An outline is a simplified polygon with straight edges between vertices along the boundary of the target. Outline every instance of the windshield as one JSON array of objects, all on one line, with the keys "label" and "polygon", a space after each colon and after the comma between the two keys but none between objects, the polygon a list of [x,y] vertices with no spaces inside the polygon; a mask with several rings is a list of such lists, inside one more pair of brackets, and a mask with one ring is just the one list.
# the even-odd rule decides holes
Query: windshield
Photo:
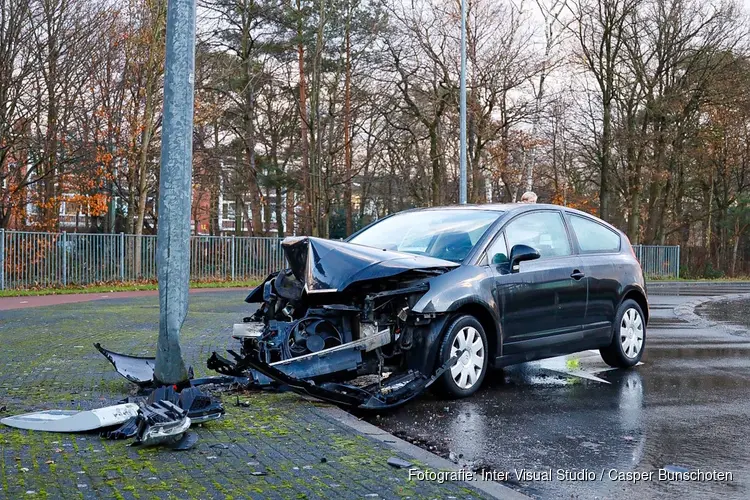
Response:
[{"label": "windshield", "polygon": [[400,213],[385,219],[364,230],[349,241],[354,243],[382,249],[399,251],[428,256],[456,262],[463,261],[492,223],[501,216],[503,212],[493,211],[453,209],[449,210],[430,210]]}]

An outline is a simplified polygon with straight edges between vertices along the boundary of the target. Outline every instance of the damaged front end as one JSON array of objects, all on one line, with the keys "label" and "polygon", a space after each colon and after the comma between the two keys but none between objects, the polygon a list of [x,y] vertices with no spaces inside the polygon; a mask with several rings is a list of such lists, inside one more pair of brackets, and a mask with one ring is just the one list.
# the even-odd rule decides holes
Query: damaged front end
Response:
[{"label": "damaged front end", "polygon": [[233,337],[240,341],[240,353],[230,350],[231,360],[214,353],[208,361],[209,368],[230,376],[249,376],[258,385],[282,385],[292,390],[338,404],[369,409],[385,408],[400,405],[419,394],[456,362],[456,358],[449,360],[442,366],[436,366],[433,348],[446,319],[439,314],[418,314],[411,309],[429,289],[429,280],[458,266],[452,262],[434,258],[382,250],[348,243],[306,237],[285,239],[282,245],[290,268],[271,275],[245,299],[249,303],[261,303],[256,312],[234,327]]}]

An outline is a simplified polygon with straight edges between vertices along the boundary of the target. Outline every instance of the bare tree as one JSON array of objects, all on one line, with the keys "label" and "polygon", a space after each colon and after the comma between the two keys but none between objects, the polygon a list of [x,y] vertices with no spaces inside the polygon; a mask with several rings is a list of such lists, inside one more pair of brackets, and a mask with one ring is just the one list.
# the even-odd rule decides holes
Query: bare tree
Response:
[{"label": "bare tree", "polygon": [[628,22],[641,0],[585,0],[577,1],[571,0],[570,8],[575,20],[572,28],[579,43],[578,52],[585,66],[592,74],[597,84],[601,106],[601,136],[598,153],[599,171],[599,216],[606,220],[611,217],[612,177],[613,119],[613,104],[617,91],[618,68],[625,45]]}]

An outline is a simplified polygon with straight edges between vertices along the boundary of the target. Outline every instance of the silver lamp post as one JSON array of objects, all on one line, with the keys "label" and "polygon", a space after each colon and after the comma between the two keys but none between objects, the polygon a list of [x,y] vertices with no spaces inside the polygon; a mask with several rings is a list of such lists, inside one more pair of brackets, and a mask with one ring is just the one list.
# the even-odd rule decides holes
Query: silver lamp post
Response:
[{"label": "silver lamp post", "polygon": [[156,255],[160,308],[160,319],[155,368],[155,377],[164,384],[177,384],[187,380],[188,374],[183,360],[179,341],[181,328],[187,314],[190,267],[190,225],[192,182],[192,148],[194,93],[196,12],[196,0],[167,0],[166,49],[160,181],[159,188],[159,213]]}]

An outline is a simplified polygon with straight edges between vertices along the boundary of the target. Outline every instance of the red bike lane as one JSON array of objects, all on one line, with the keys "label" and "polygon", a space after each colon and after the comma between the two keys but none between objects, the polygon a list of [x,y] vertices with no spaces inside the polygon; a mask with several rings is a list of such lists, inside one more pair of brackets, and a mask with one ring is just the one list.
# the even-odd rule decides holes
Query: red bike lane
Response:
[{"label": "red bike lane", "polygon": [[[58,305],[93,301],[97,300],[118,299],[153,296],[158,296],[158,290],[147,290],[145,291],[135,291],[99,293],[62,294],[34,296],[0,297],[0,311]],[[225,288],[197,288],[189,290],[191,294],[198,293],[224,291],[239,291],[243,288]]]}]

